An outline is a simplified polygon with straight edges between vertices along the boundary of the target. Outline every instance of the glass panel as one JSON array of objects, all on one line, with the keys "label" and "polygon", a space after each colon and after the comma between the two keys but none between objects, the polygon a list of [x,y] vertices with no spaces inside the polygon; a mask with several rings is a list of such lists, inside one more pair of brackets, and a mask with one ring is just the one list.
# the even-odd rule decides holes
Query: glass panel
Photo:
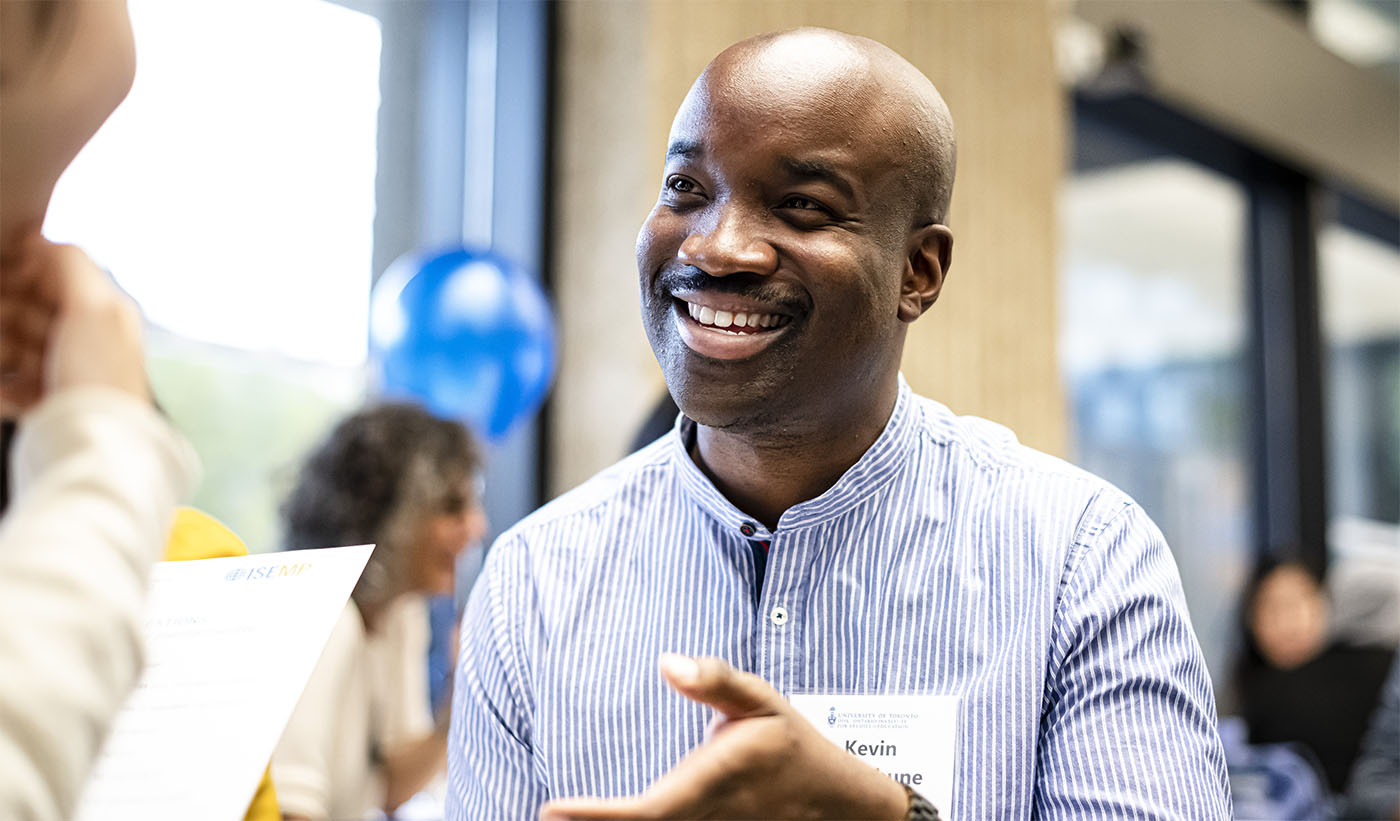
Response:
[{"label": "glass panel", "polygon": [[1331,556],[1329,578],[1335,608],[1333,626],[1337,635],[1352,642],[1393,644],[1400,639],[1400,454],[1400,235],[1387,241],[1338,223],[1324,225],[1318,237],[1322,333],[1324,350],[1329,519],[1328,538]]},{"label": "glass panel", "polygon": [[156,324],[192,339],[341,365],[359,365],[365,357],[373,218],[380,34],[377,19],[319,0],[202,0],[196,4],[133,0],[130,5],[138,57],[137,77],[130,95],[60,181],[45,227],[50,238],[80,244],[110,269]]},{"label": "glass panel", "polygon": [[1124,489],[1138,501],[1162,529],[1179,565],[1194,625],[1218,690],[1226,683],[1237,637],[1236,602],[1252,563],[1247,426],[1248,390],[1246,363],[1246,194],[1238,183],[1184,160],[1150,159],[1074,174],[1062,189],[1061,366],[1073,412],[1073,461]]},{"label": "glass panel", "polygon": [[149,370],[159,400],[202,455],[205,478],[194,503],[228,523],[257,552],[277,547],[277,502],[301,453],[363,393],[375,186],[381,32],[376,18],[319,0],[203,0],[197,3],[130,0],[139,67],[131,94],[59,182],[45,226],[48,237],[84,246],[138,300],[151,324]]},{"label": "glass panel", "polygon": [[1330,502],[1333,516],[1359,518],[1394,524],[1400,523],[1400,245],[1383,242],[1342,225],[1334,224],[1323,227],[1318,243],[1322,308],[1322,330],[1326,356],[1329,480]]}]

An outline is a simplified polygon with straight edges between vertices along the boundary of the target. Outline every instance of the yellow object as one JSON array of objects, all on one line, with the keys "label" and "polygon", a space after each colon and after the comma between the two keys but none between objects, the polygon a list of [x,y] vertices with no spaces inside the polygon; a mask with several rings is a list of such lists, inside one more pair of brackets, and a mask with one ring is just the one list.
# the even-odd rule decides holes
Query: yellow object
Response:
[{"label": "yellow object", "polygon": [[178,561],[241,556],[249,555],[244,542],[226,526],[208,514],[190,507],[178,507],[165,554],[166,561]]},{"label": "yellow object", "polygon": [[[240,556],[248,555],[248,551],[243,541],[226,526],[208,514],[189,507],[179,507],[177,511],[167,546],[166,561],[178,561]],[[280,821],[281,816],[269,770],[265,771],[245,816],[245,821]]]}]

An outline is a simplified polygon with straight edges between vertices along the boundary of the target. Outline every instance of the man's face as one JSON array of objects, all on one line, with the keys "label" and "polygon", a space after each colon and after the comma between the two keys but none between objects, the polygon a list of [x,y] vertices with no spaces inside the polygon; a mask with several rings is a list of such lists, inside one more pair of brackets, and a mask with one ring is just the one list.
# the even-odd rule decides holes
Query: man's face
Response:
[{"label": "man's face", "polygon": [[689,94],[673,125],[660,198],[639,233],[637,249],[644,323],[672,393],[685,414],[706,426],[780,428],[806,420],[836,420],[894,375],[902,348],[903,326],[898,314],[902,275],[907,263],[910,216],[882,130],[849,82],[835,90],[820,77],[771,79],[751,70],[709,73]]}]

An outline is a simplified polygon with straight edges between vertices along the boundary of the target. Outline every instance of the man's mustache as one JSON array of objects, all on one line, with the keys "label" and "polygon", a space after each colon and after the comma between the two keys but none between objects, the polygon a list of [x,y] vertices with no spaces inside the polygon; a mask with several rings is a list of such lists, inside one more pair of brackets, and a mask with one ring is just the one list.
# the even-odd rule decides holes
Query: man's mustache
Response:
[{"label": "man's mustache", "polygon": [[787,308],[796,312],[805,308],[807,301],[804,295],[788,286],[773,282],[771,278],[755,273],[742,272],[716,277],[692,266],[663,270],[656,279],[655,286],[658,291],[667,295],[679,292],[701,292],[731,294],[763,304]]}]

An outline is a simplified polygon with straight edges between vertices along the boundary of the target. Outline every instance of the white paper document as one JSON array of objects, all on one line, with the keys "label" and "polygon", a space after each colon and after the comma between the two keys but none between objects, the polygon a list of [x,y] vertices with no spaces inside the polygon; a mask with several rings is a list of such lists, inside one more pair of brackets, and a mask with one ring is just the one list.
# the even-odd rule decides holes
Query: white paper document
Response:
[{"label": "white paper document", "polygon": [[957,818],[956,809],[952,805],[953,778],[955,770],[960,697],[948,695],[895,695],[806,693],[790,695],[790,703],[832,742],[898,781],[912,787],[936,807],[941,818]]},{"label": "white paper document", "polygon": [[138,685],[118,717],[79,805],[79,821],[161,821],[239,821],[243,816],[287,722],[373,548],[367,545],[158,564],[154,570],[144,623],[147,666]]}]

